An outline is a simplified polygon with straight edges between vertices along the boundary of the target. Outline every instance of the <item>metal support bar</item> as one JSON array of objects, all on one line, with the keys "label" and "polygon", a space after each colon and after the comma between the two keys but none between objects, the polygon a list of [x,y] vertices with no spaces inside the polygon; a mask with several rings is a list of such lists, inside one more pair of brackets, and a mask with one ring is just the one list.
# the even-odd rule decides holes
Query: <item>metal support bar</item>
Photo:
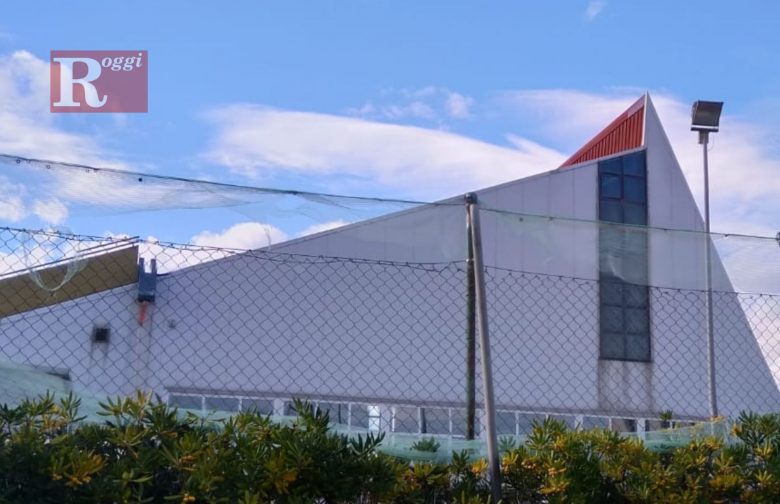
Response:
[{"label": "metal support bar", "polygon": [[470,192],[466,197],[471,233],[474,262],[474,269],[475,289],[477,304],[477,316],[479,328],[485,414],[485,430],[487,446],[489,479],[491,487],[492,502],[496,503],[500,501],[502,495],[499,457],[495,414],[495,410],[488,324],[482,245],[480,229],[479,211],[477,207],[477,195]]},{"label": "metal support bar", "polygon": [[699,131],[699,142],[703,148],[704,178],[705,235],[706,297],[707,321],[707,346],[708,368],[708,378],[710,417],[718,417],[718,411],[716,385],[716,373],[715,350],[712,284],[710,221],[709,182],[708,163],[708,149],[709,131]]},{"label": "metal support bar", "polygon": [[474,256],[471,221],[469,210],[468,195],[466,201],[466,231],[467,247],[466,280],[467,325],[466,330],[466,439],[474,440],[476,432],[475,426],[476,416],[476,299],[476,287],[474,275]]}]

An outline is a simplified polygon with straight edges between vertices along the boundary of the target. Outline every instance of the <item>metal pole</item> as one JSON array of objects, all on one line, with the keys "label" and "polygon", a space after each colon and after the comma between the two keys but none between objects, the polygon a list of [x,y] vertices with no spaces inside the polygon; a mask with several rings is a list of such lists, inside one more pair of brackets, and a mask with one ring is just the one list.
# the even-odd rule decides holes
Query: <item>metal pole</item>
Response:
[{"label": "metal pole", "polygon": [[467,290],[467,317],[466,340],[466,439],[471,440],[475,438],[476,399],[475,395],[476,383],[476,289],[474,274],[474,256],[471,220],[469,210],[468,196],[467,195],[466,214],[467,256],[466,286]]},{"label": "metal pole", "polygon": [[707,346],[710,412],[711,417],[718,416],[716,385],[715,350],[712,283],[710,221],[709,181],[708,168],[708,149],[709,131],[699,131],[699,143],[703,146],[705,217],[705,235],[706,293],[707,323]]},{"label": "metal pole", "polygon": [[470,192],[467,196],[468,214],[470,218],[472,243],[473,249],[477,307],[477,316],[479,324],[480,342],[483,382],[484,405],[489,478],[493,502],[498,503],[502,497],[501,485],[500,466],[495,416],[495,409],[492,374],[492,363],[490,353],[490,349],[483,259],[482,254],[482,245],[479,221],[479,211],[477,207],[477,195]]}]

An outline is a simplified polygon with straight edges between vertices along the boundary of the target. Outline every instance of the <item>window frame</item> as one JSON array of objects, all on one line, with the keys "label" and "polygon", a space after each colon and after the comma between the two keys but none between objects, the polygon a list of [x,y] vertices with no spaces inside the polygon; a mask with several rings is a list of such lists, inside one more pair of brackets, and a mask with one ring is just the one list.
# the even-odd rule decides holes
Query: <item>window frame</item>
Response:
[{"label": "window frame", "polygon": [[[649,276],[649,244],[646,234],[636,234],[639,230],[628,230],[625,225],[646,226],[648,217],[648,191],[646,157],[645,149],[620,156],[599,161],[597,165],[597,209],[599,221],[616,225],[605,224],[599,227],[598,251],[599,257],[599,359],[649,363],[653,360],[652,343],[652,329],[650,321],[651,300],[647,281],[643,284],[629,282],[604,269],[605,264],[639,263],[638,278],[647,280]],[[620,327],[617,331],[613,320],[605,320],[604,311],[620,312]],[[644,194],[626,190],[626,180],[637,188],[644,189]],[[628,240],[641,236],[637,247],[629,247]],[[642,348],[630,341],[639,338],[647,344]],[[620,252],[607,260],[611,247]],[[629,331],[629,325],[643,328],[639,331]],[[627,250],[634,250],[635,257],[628,257]],[[615,178],[619,178],[619,187],[614,188]],[[637,289],[642,289],[643,294],[637,296]],[[642,320],[635,319],[639,310]],[[608,282],[611,286],[609,290],[603,288]]]}]

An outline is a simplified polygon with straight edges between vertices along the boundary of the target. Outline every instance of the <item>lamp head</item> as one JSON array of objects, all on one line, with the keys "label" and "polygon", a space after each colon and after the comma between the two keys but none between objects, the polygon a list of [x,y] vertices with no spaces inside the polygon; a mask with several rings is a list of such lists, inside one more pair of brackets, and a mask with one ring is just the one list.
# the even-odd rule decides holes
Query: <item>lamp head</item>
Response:
[{"label": "lamp head", "polygon": [[719,122],[723,106],[723,102],[709,101],[698,101],[694,102],[692,109],[691,131],[717,132],[719,129]]}]

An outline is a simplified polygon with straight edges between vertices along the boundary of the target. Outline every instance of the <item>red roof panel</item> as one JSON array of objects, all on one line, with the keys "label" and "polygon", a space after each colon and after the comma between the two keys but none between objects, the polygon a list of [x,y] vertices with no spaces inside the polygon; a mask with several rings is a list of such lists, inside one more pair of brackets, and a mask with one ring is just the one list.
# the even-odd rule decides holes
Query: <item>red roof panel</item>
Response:
[{"label": "red roof panel", "polygon": [[617,154],[621,152],[634,149],[642,146],[644,122],[645,99],[643,96],[633,104],[610,124],[563,163],[560,168],[563,168],[596,159]]}]

